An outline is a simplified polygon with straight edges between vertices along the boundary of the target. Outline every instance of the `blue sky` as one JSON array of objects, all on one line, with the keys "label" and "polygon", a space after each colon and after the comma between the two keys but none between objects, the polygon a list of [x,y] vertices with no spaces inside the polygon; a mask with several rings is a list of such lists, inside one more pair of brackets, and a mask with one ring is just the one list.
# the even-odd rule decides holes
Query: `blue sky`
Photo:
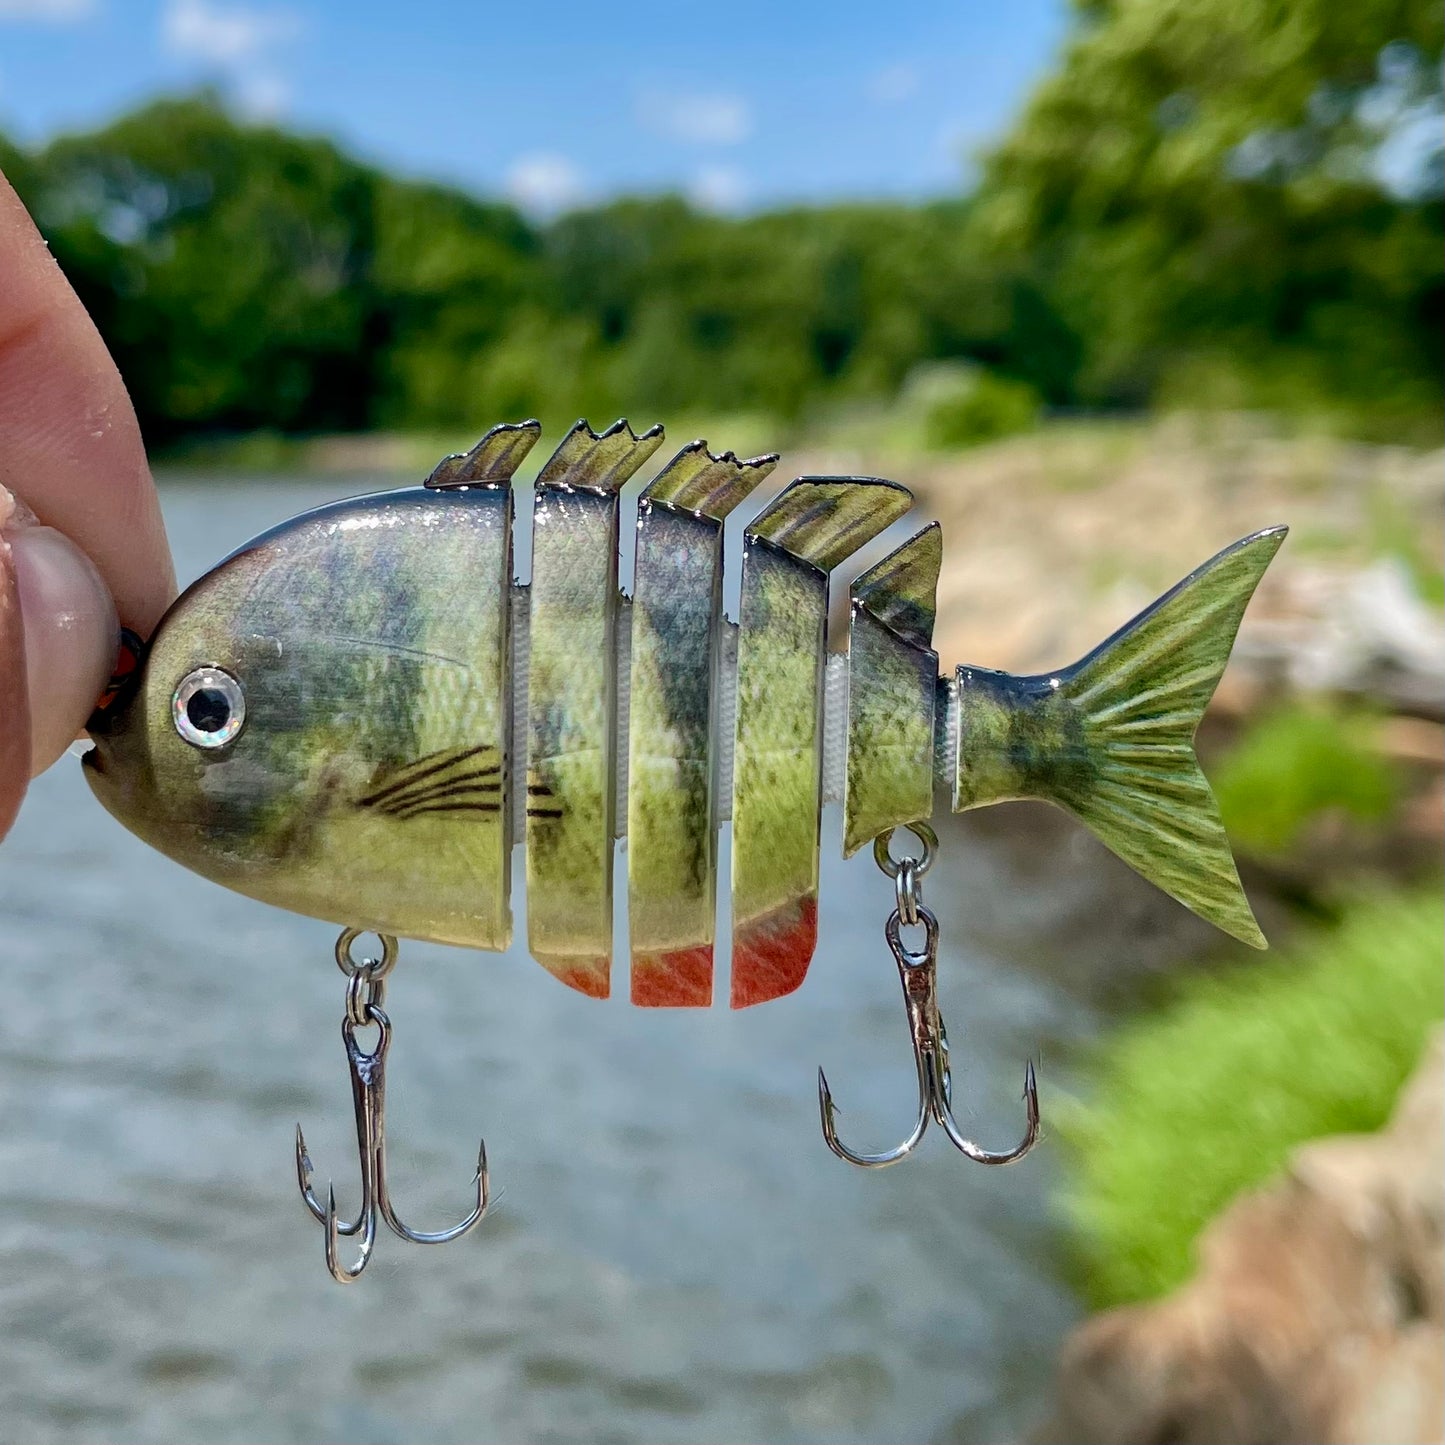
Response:
[{"label": "blue sky", "polygon": [[96,124],[159,92],[219,83],[240,110],[335,136],[351,149],[398,170],[453,181],[479,192],[505,192],[539,213],[614,193],[674,189],[721,210],[840,196],[925,195],[954,190],[966,173],[967,157],[1003,129],[1055,54],[1067,21],[1064,0],[962,0],[924,5],[774,0],[611,4],[376,0],[0,0],[0,130],[25,143]]}]

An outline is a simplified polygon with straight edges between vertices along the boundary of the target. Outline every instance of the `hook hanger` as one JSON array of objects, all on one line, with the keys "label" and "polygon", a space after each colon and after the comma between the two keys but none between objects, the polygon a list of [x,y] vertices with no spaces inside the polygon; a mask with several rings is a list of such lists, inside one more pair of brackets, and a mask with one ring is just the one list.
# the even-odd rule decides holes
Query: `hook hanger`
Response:
[{"label": "hook hanger", "polygon": [[[939,927],[936,916],[921,903],[921,880],[936,856],[937,836],[925,822],[906,825],[923,844],[923,856],[894,859],[889,850],[892,828],[877,838],[874,845],[875,861],[895,882],[897,905],[885,924],[885,936],[899,971],[917,1072],[919,1101],[917,1118],[911,1133],[896,1147],[876,1154],[857,1153],[841,1142],[836,1127],[837,1108],[823,1070],[819,1069],[819,1101],[823,1135],[830,1149],[844,1161],[862,1168],[882,1168],[903,1160],[919,1145],[931,1121],[943,1129],[955,1148],[977,1163],[1000,1166],[1024,1157],[1038,1139],[1040,1120],[1036,1080],[1032,1060],[1025,1065],[1026,1130],[1019,1144],[1005,1151],[988,1151],[966,1137],[953,1117],[947,1034],[937,999],[937,958]],[[924,927],[923,947],[911,950],[902,943],[901,930],[904,925]]]},{"label": "hook hanger", "polygon": [[[465,1219],[450,1228],[432,1233],[413,1230],[400,1219],[390,1199],[385,1140],[385,1063],[393,1026],[382,1006],[386,978],[397,960],[396,938],[381,934],[382,958],[356,961],[350,952],[361,930],[346,929],[335,946],[338,965],[348,978],[346,1007],[342,1025],[352,1091],[361,1173],[361,1207],[355,1220],[343,1221],[338,1218],[334,1186],[328,1185],[326,1205],[322,1205],[312,1187],[313,1164],[299,1123],[296,1134],[295,1157],[298,1184],[307,1209],[326,1228],[326,1265],[337,1282],[348,1283],[360,1276],[374,1249],[378,1217],[398,1236],[416,1244],[442,1244],[460,1237],[482,1220],[489,1206],[490,1194],[485,1142],[480,1143],[475,1181],[477,1203]],[[340,1263],[339,1238],[359,1236],[357,1261],[350,1266]],[[356,1031],[371,1024],[379,1030],[375,1045],[369,1052],[357,1042]]]}]

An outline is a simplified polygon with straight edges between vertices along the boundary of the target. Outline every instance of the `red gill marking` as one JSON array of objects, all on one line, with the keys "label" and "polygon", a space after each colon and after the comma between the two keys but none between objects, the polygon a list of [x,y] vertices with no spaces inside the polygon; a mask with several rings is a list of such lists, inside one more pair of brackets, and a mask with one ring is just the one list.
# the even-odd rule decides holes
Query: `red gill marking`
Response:
[{"label": "red gill marking", "polygon": [[817,896],[811,893],[796,902],[785,904],[737,929],[734,936],[730,1007],[737,1009],[765,1002],[795,991],[802,984],[817,945]]},{"label": "red gill marking", "polygon": [[138,635],[129,629],[121,628],[116,660],[113,672],[102,695],[95,705],[95,711],[102,711],[111,706],[124,686],[132,677],[139,665],[144,643]]},{"label": "red gill marking", "polygon": [[554,963],[544,959],[537,959],[563,983],[577,991],[593,998],[604,999],[610,996],[610,959],[604,957],[592,960],[582,960]]},{"label": "red gill marking", "polygon": [[631,1003],[646,1007],[706,1007],[711,1004],[713,991],[713,945],[700,946],[669,951],[642,952],[634,955],[631,978]]}]

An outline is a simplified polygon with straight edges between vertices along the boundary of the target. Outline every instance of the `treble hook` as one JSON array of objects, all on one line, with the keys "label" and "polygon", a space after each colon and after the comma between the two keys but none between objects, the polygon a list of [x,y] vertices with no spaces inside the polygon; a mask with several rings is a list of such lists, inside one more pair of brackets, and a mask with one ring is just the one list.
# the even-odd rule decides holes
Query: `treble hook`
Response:
[{"label": "treble hook", "polygon": [[[936,916],[919,902],[919,880],[930,864],[936,840],[926,825],[914,824],[909,826],[926,842],[924,859],[893,860],[887,851],[888,835],[883,835],[874,851],[880,863],[896,880],[900,905],[888,918],[884,933],[899,971],[917,1071],[919,1100],[917,1120],[910,1134],[895,1148],[875,1154],[856,1153],[839,1140],[835,1118],[837,1110],[823,1069],[818,1074],[820,1115],[825,1142],[839,1158],[861,1168],[883,1168],[898,1162],[913,1152],[932,1121],[942,1127],[955,1148],[977,1163],[1002,1166],[1023,1157],[1038,1140],[1040,1118],[1033,1061],[1027,1062],[1023,1097],[1026,1103],[1026,1131],[1017,1146],[1005,1151],[988,1151],[965,1136],[953,1117],[947,1034],[937,1000],[937,956],[939,928]],[[910,950],[903,945],[900,930],[907,914],[907,922],[921,924],[926,932],[922,949]]]},{"label": "treble hook", "polygon": [[[349,1283],[362,1273],[374,1248],[378,1216],[397,1236],[417,1244],[440,1244],[459,1238],[483,1219],[489,1206],[490,1194],[485,1142],[480,1143],[475,1179],[477,1204],[465,1219],[450,1228],[432,1233],[410,1229],[399,1217],[389,1197],[385,1137],[385,1062],[391,1039],[392,1023],[381,1005],[385,976],[395,962],[395,939],[383,935],[383,959],[359,964],[350,959],[350,947],[358,933],[347,929],[337,946],[337,960],[349,975],[347,1007],[341,1026],[350,1076],[361,1170],[361,1207],[355,1220],[342,1222],[338,1216],[334,1186],[328,1186],[327,1202],[323,1207],[312,1189],[313,1166],[300,1124],[296,1132],[295,1157],[298,1185],[307,1209],[326,1229],[325,1257],[329,1271],[338,1282]],[[339,1261],[339,1239],[360,1235],[357,1261],[349,1267]],[[376,1025],[379,1035],[372,1050],[364,1050],[356,1039],[357,1027]]]}]

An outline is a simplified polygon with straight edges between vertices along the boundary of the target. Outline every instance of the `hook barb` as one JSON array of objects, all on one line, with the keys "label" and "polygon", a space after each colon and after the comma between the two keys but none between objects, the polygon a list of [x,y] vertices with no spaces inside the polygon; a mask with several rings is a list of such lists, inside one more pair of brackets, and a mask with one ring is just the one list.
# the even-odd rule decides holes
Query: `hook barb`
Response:
[{"label": "hook barb", "polygon": [[386,1181],[386,1165],[384,1148],[377,1154],[378,1196],[378,1209],[384,1221],[395,1234],[410,1242],[420,1244],[442,1244],[459,1238],[479,1223],[488,1211],[490,1203],[490,1184],[485,1143],[482,1139],[479,1143],[477,1167],[473,1182],[476,1192],[475,1204],[470,1213],[459,1223],[445,1230],[430,1233],[413,1230],[400,1219],[391,1201]]},{"label": "hook barb", "polygon": [[374,1211],[365,1207],[358,1224],[362,1226],[358,1258],[353,1266],[342,1265],[339,1260],[339,1241],[343,1232],[338,1221],[334,1186],[328,1184],[328,1197],[324,1221],[326,1232],[325,1257],[328,1270],[338,1283],[347,1284],[355,1281],[366,1267],[374,1246],[376,1234]]},{"label": "hook barb", "polygon": [[[322,1205],[312,1185],[314,1169],[301,1126],[297,1126],[295,1145],[296,1177],[304,1205],[326,1230],[326,1265],[337,1282],[348,1283],[360,1276],[370,1258],[376,1238],[378,1218],[402,1239],[421,1244],[445,1243],[463,1236],[484,1218],[490,1204],[490,1185],[485,1142],[480,1143],[474,1180],[476,1195],[474,1208],[459,1224],[433,1234],[412,1229],[399,1218],[389,1194],[384,1116],[385,1061],[391,1035],[391,1022],[373,995],[360,1008],[361,1022],[378,1027],[378,1039],[370,1051],[363,1049],[356,1039],[357,1024],[349,1011],[342,1024],[352,1090],[362,1187],[362,1202],[356,1219],[345,1222],[338,1217],[334,1185],[328,1185],[326,1204]],[[339,1239],[360,1236],[356,1262],[348,1267],[339,1262]]]},{"label": "hook barb", "polygon": [[884,1168],[907,1158],[921,1141],[930,1122],[940,1125],[955,1148],[975,1162],[994,1167],[1021,1159],[1036,1144],[1041,1126],[1036,1077],[1032,1060],[1027,1061],[1025,1079],[1026,1129],[1020,1142],[1007,1151],[988,1151],[964,1135],[953,1114],[947,1034],[937,1001],[937,960],[938,926],[936,916],[914,899],[913,908],[926,933],[922,949],[910,950],[901,943],[899,912],[892,913],[884,931],[899,970],[915,1060],[918,1085],[918,1114],[910,1135],[892,1149],[872,1154],[856,1152],[841,1142],[836,1127],[837,1108],[823,1070],[819,1069],[819,1101],[822,1130],[827,1146],[842,1160],[861,1168]]},{"label": "hook barb", "polygon": [[1025,1084],[1022,1096],[1026,1104],[1026,1127],[1022,1140],[1011,1149],[1002,1151],[988,1151],[963,1136],[954,1119],[951,1110],[947,1108],[934,1116],[955,1147],[975,1162],[991,1166],[999,1166],[1015,1162],[1029,1152],[1037,1141],[1040,1130],[1040,1116],[1035,1069],[1031,1059],[1026,1064]]},{"label": "hook barb", "polygon": [[912,1153],[925,1134],[929,1120],[928,1104],[921,1094],[918,1117],[912,1131],[904,1141],[892,1149],[874,1154],[863,1154],[854,1151],[842,1143],[837,1133],[836,1116],[841,1110],[836,1106],[824,1072],[820,1066],[819,1073],[819,1101],[823,1136],[830,1150],[842,1160],[857,1167],[872,1169],[887,1167],[900,1161]]},{"label": "hook barb", "polygon": [[[312,1186],[314,1166],[309,1153],[299,1121],[296,1128],[295,1159],[298,1184],[303,1201],[309,1211],[319,1223],[327,1224],[329,1209],[318,1200]],[[364,1220],[359,1214],[356,1220],[349,1222],[336,1222],[335,1227],[338,1234],[349,1237],[362,1230]]]}]

